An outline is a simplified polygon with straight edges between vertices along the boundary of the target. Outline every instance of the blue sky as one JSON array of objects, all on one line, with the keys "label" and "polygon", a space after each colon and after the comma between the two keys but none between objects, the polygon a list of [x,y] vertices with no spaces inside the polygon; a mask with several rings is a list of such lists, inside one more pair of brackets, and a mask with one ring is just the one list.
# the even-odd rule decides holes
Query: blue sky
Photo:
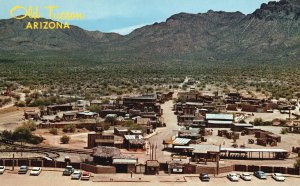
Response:
[{"label": "blue sky", "polygon": [[97,30],[105,32],[116,32],[122,34],[127,34],[136,28],[146,25],[164,21],[169,17],[174,14],[182,12],[193,13],[204,13],[211,9],[216,11],[221,10],[230,12],[239,11],[245,14],[252,13],[255,9],[259,8],[262,3],[268,2],[268,0],[0,0],[0,19],[6,19],[11,17],[9,13],[12,8],[17,5],[28,7],[29,6],[39,6],[41,15],[47,18],[48,12],[43,8],[44,6],[55,5],[59,7],[55,12],[74,12],[78,13],[80,12],[84,14],[86,18],[83,20],[69,21],[70,24],[73,24],[88,30]]}]

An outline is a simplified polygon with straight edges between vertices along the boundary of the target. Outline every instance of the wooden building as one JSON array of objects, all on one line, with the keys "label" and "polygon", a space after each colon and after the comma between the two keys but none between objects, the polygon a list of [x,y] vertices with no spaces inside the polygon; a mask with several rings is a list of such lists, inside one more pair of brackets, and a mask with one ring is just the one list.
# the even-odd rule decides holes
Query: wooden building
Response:
[{"label": "wooden building", "polygon": [[206,114],[205,119],[207,127],[212,128],[229,128],[231,127],[234,120],[234,115],[232,114]]},{"label": "wooden building", "polygon": [[150,175],[154,175],[159,174],[159,170],[160,166],[159,162],[156,160],[147,160],[146,163],[146,169],[145,174]]}]

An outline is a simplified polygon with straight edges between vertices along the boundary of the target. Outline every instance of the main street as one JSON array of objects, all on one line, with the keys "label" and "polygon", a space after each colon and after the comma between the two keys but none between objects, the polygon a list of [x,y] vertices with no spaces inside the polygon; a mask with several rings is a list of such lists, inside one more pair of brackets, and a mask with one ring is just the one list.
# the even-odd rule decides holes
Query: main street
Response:
[{"label": "main street", "polygon": [[169,160],[170,160],[170,156],[167,155],[163,150],[164,147],[162,143],[163,143],[163,140],[169,139],[177,133],[179,126],[178,128],[177,121],[177,117],[172,110],[173,106],[173,100],[170,100],[161,105],[161,106],[163,110],[163,116],[164,122],[166,125],[166,127],[156,129],[157,135],[155,135],[149,139],[149,142],[152,144],[157,145],[157,149],[156,153],[157,159],[162,162]]}]

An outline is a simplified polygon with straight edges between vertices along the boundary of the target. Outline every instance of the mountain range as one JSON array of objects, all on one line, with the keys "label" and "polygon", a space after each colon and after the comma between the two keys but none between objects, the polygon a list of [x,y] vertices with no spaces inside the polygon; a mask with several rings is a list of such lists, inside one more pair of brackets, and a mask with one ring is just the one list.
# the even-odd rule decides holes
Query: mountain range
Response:
[{"label": "mountain range", "polygon": [[[33,20],[28,18],[21,20],[12,19],[0,20],[0,56],[8,58],[15,57],[19,59],[25,57],[39,56],[39,57],[63,55],[73,59],[89,59],[95,61],[99,60],[108,62],[112,61],[150,61],[152,62],[182,60],[216,61],[219,60],[225,61],[240,60],[245,61],[300,60],[300,0],[282,0],[282,1],[265,3],[251,14],[245,15],[240,12],[232,12],[214,11],[210,10],[206,13],[193,14],[183,13],[176,14],[170,17],[164,22],[156,23],[139,28],[129,34],[124,36],[114,33],[105,33],[98,31],[87,31],[76,26],[71,26],[71,30],[24,30],[26,23]],[[40,19],[37,21],[44,21],[47,19]]]}]

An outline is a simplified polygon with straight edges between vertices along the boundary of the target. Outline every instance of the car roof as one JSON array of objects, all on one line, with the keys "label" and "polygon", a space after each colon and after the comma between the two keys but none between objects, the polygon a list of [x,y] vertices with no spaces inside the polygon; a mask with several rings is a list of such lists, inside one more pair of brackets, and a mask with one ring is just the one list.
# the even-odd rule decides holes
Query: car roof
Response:
[{"label": "car roof", "polygon": [[75,174],[81,173],[81,171],[77,170],[75,170],[74,173]]}]

